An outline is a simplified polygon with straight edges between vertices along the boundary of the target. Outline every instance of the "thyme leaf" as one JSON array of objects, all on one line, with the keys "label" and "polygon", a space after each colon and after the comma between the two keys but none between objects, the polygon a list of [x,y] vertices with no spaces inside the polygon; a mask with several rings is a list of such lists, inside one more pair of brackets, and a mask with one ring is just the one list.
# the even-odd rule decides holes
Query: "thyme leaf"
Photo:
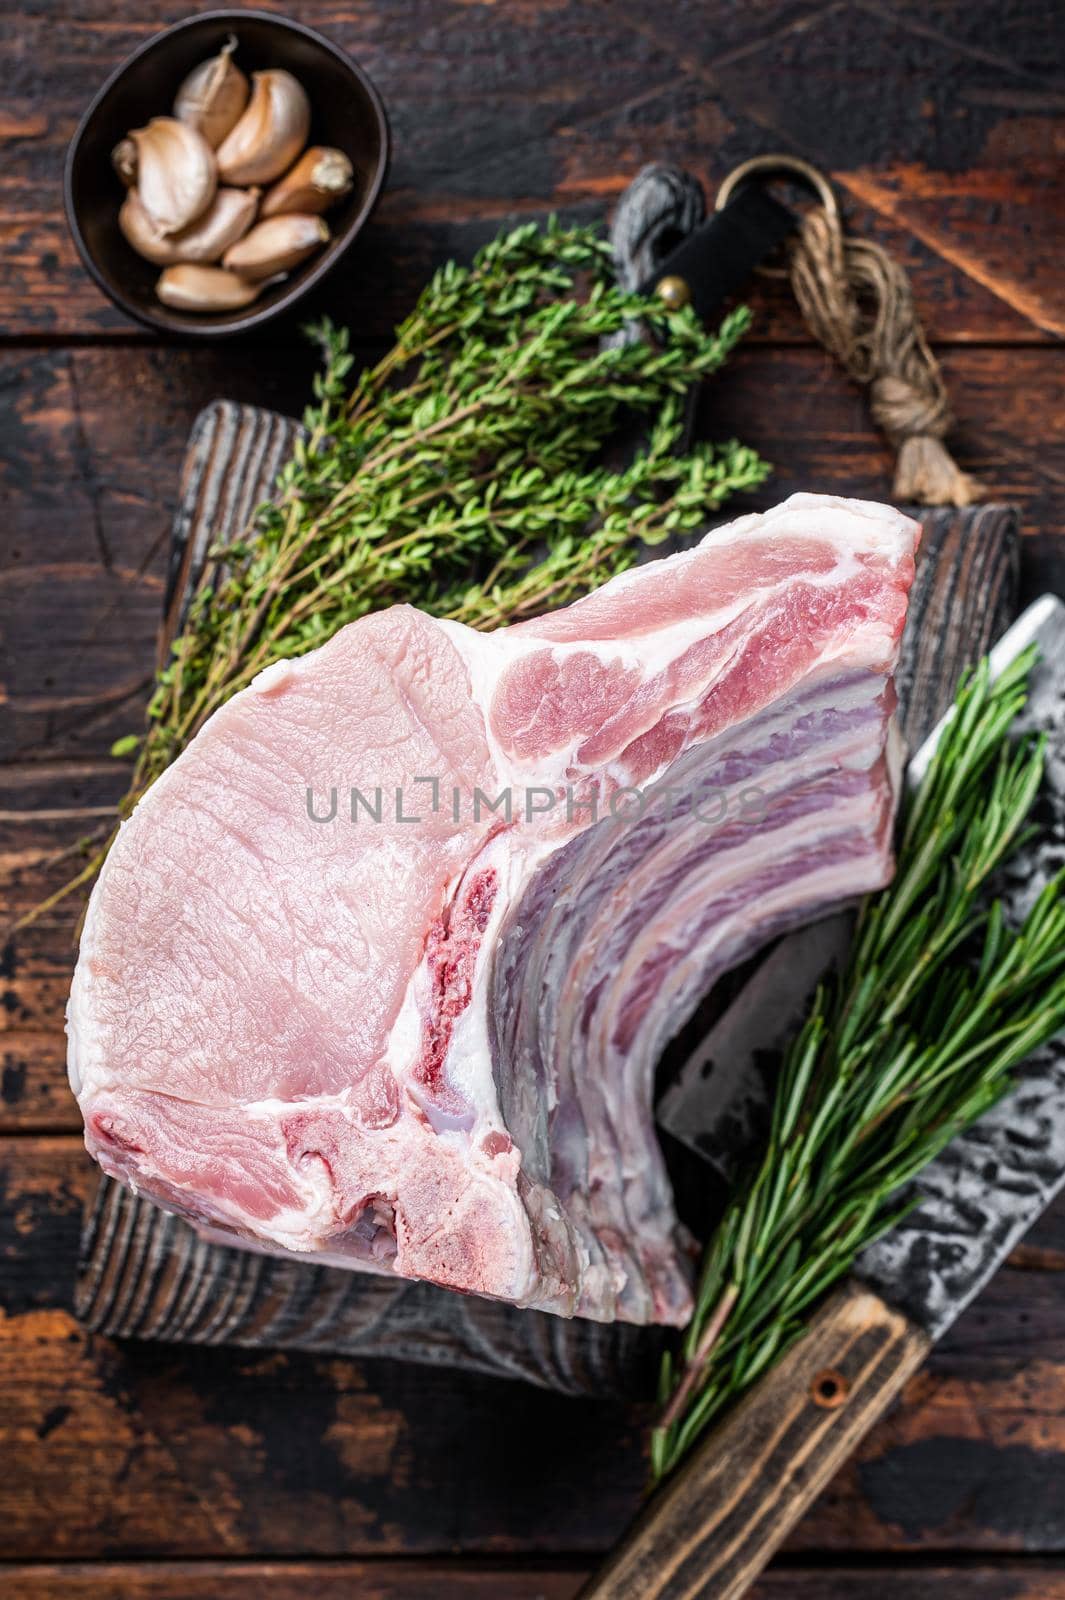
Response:
[{"label": "thyme leaf", "polygon": [[[493,628],[563,604],[633,564],[641,547],[695,529],[733,493],[762,483],[769,467],[737,441],[683,450],[685,397],[693,385],[719,368],[750,323],[743,307],[708,332],[690,309],[671,313],[659,300],[624,291],[614,281],[610,248],[594,228],[523,225],[485,245],[468,268],[450,261],[436,273],[378,366],[356,375],[348,332],[325,321],[310,330],[324,357],[302,435],[279,476],[274,497],[239,538],[213,551],[215,580],[198,591],[150,700],[145,732],[118,740],[114,753],[137,757],[119,813],[123,818],[220,706],[274,660],[302,655],[365,614],[402,600],[477,628]],[[608,448],[620,425],[639,422],[646,445],[628,464],[611,463]],[[113,832],[74,880],[29,915],[28,921],[95,877],[114,836]],[[651,337],[626,344],[617,336],[638,321]]]}]

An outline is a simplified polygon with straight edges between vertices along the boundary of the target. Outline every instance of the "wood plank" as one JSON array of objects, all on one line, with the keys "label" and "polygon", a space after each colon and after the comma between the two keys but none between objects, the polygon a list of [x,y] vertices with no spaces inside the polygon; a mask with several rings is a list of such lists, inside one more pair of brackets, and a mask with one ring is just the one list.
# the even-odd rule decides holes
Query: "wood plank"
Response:
[{"label": "wood plank", "polygon": [[[937,339],[1044,342],[1062,329],[1062,91],[1048,79],[1059,18],[1042,7],[866,0],[755,0],[716,7],[709,27],[703,4],[537,0],[399,0],[357,7],[325,0],[314,19],[364,58],[386,91],[398,139],[393,183],[376,222],[324,300],[379,342],[434,264],[492,234],[504,219],[559,206],[568,217],[595,217],[649,154],[691,162],[712,182],[737,158],[784,143],[833,166],[859,225],[904,256]],[[638,1418],[490,1385],[300,1356],[257,1366],[232,1352],[144,1350],[85,1338],[64,1305],[89,1167],[75,1139],[1,1142],[0,1450],[19,1467],[0,1484],[0,1557],[233,1555],[237,1560],[4,1569],[0,1587],[20,1597],[208,1597],[366,1594],[372,1600],[573,1594],[590,1557],[619,1532],[642,1481]],[[7,798],[1,848],[30,866],[18,893],[38,894],[40,855],[65,843],[122,785],[103,752],[136,721],[162,580],[161,558],[184,431],[201,403],[219,393],[295,408],[310,366],[292,331],[260,351],[57,350],[0,361],[0,479],[10,511],[0,532],[0,598],[25,650]],[[1065,1549],[1065,1398],[1060,1329],[1065,1207],[1055,1208],[808,1517],[794,1544],[802,1552]],[[121,54],[174,16],[157,0],[135,9],[30,4],[0,40],[4,77],[0,338],[130,337],[76,261],[59,211],[55,175],[77,113]],[[1063,394],[1055,366],[988,349],[961,352],[962,459],[1027,505],[1029,594],[1063,577]],[[725,431],[747,429],[782,466],[769,498],[796,484],[886,494],[888,464],[844,382],[814,353],[749,351],[717,411]],[[75,1127],[59,1029],[71,961],[70,916],[59,915],[4,957],[3,1127]],[[882,1566],[865,1558],[853,1567],[776,1570],[754,1592],[822,1600],[867,1591],[888,1599],[1065,1600],[1061,1563]],[[774,290],[758,295],[759,339],[802,336]],[[532,1561],[459,1570],[436,1551],[533,1551]],[[422,1562],[351,1562],[334,1556],[422,1550]],[[316,1557],[302,1563],[253,1560],[269,1550]]]},{"label": "wood plank", "polygon": [[[931,23],[913,0],[891,9],[860,1],[770,0],[716,7],[711,27],[698,3],[578,0],[545,8],[528,0],[473,6],[465,0],[397,0],[354,8],[340,0],[323,0],[313,21],[369,68],[389,107],[396,143],[391,181],[376,219],[320,300],[381,337],[405,310],[434,264],[469,251],[509,220],[554,211],[586,221],[598,217],[646,160],[665,158],[691,166],[712,192],[730,166],[756,152],[786,147],[832,169],[850,203],[856,227],[879,238],[906,260],[935,338],[1044,341],[1065,331],[1065,311],[1059,275],[1065,196],[1057,179],[1063,121],[1061,86],[1051,76],[1063,20],[1056,9],[977,6]],[[77,259],[63,219],[56,174],[77,119],[107,74],[129,51],[174,17],[162,0],[120,11],[91,0],[56,28],[54,7],[29,5],[0,41],[6,168],[0,196],[0,234],[8,268],[0,285],[0,331],[10,336],[125,335],[132,326],[102,298]],[[760,295],[765,335],[801,335],[797,314],[775,293]]]},{"label": "wood plank", "polygon": [[728,149],[745,126],[757,130],[758,148],[787,149],[831,171],[852,207],[854,227],[898,254],[912,274],[918,303],[934,337],[989,337],[992,325],[1014,339],[1009,322],[1061,336],[1065,299],[1053,268],[1065,224],[1055,150],[1065,106],[1058,83],[1045,78],[1038,49],[1053,44],[1043,15],[972,5],[964,26],[958,25],[958,5],[942,18],[913,2],[889,6],[870,1],[779,10],[774,29],[758,43],[722,53],[695,27],[689,5],[656,8],[628,0],[624,7],[645,40],[674,52],[685,77],[724,94],[725,108],[742,107],[742,115],[722,141]]},{"label": "wood plank", "polygon": [[235,1248],[229,1240],[201,1240],[187,1223],[103,1175],[86,1211],[75,1296],[76,1315],[87,1328],[107,1335],[168,1342],[303,1351],[361,1359],[379,1357],[527,1382],[569,1395],[616,1396],[631,1400],[653,1400],[666,1330],[559,1317],[392,1276],[313,1266],[294,1257],[277,1258]]},{"label": "wood plank", "polygon": [[0,480],[8,510],[0,538],[0,599],[8,620],[5,671],[8,706],[0,739],[0,759],[105,756],[115,736],[138,724],[153,663],[178,475],[192,418],[221,387],[302,407],[314,368],[314,355],[304,340],[280,348],[269,374],[249,351],[231,368],[217,350],[52,351],[34,356],[6,353],[0,361]]},{"label": "wood plank", "polygon": [[[114,1342],[85,1334],[70,1312],[81,1208],[96,1173],[76,1138],[0,1138],[0,1261],[4,1275],[0,1327],[0,1458],[19,1462],[0,1482],[0,1560],[295,1555],[330,1557],[443,1552],[567,1552],[584,1566],[613,1542],[638,1504],[645,1476],[643,1410],[614,1402],[575,1400],[464,1374],[316,1356]],[[1065,1367],[1059,1326],[1065,1273],[1065,1200],[1032,1230],[1027,1259],[1003,1269],[808,1515],[791,1542],[791,1551],[915,1553],[942,1550],[1065,1552]]]},{"label": "wood plank", "polygon": [[[8,1567],[4,1575],[16,1600],[304,1600],[309,1591],[326,1600],[476,1600],[572,1600],[583,1575],[582,1569],[547,1565],[513,1567],[486,1563],[471,1567],[452,1563],[251,1561],[246,1563],[198,1562],[52,1564]],[[750,1592],[750,1600],[849,1600],[857,1593],[874,1594],[878,1600],[954,1600],[962,1592],[968,1600],[1065,1600],[1065,1568],[1040,1562],[1011,1562],[992,1565],[908,1566],[900,1570],[877,1565],[812,1569],[781,1566],[770,1570]]]},{"label": "wood plank", "polygon": [[205,1560],[197,1563],[21,1565],[2,1572],[12,1600],[305,1600],[310,1592],[326,1600],[455,1600],[572,1600],[580,1581],[580,1573],[568,1570],[526,1570],[489,1565],[473,1569],[429,1564],[341,1562],[252,1562],[239,1564]]},{"label": "wood plank", "polygon": [[[227,1350],[186,1350],[93,1339],[74,1320],[68,1308],[82,1197],[92,1170],[74,1140],[16,1140],[0,1146],[0,1170],[6,1194],[0,1251],[4,1266],[4,1315],[0,1317],[0,1453],[20,1464],[0,1485],[0,1558],[80,1558],[100,1554],[192,1555],[278,1553],[340,1555],[348,1552],[597,1548],[619,1531],[638,1496],[643,1473],[637,1419],[615,1403],[576,1402],[530,1389],[388,1362],[364,1368],[352,1361]],[[462,1440],[462,1471],[455,1470],[457,1441]]]}]

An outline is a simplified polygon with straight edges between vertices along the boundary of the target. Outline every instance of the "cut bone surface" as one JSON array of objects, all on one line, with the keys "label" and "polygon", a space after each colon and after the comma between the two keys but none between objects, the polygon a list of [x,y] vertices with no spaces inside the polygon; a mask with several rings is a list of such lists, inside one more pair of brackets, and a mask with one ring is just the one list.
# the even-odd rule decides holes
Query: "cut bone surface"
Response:
[{"label": "cut bone surface", "polygon": [[885,506],[805,495],[712,532],[693,550],[633,570],[559,613],[486,635],[400,607],[357,621],[312,655],[273,666],[221,709],[139,804],[115,843],[91,898],[68,1013],[70,1071],[91,1151],[108,1172],[215,1233],[363,1270],[389,1271],[564,1314],[682,1324],[690,1309],[689,1278],[650,1108],[656,1058],[718,976],[782,931],[889,879],[897,764],[890,739],[894,669],[919,526]]}]

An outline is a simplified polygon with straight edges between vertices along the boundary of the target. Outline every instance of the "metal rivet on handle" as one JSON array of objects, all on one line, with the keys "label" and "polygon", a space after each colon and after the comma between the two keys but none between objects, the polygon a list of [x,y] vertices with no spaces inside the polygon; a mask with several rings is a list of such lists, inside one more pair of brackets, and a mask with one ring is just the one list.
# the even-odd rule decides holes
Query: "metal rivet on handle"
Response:
[{"label": "metal rivet on handle", "polygon": [[669,310],[680,310],[690,302],[691,292],[687,281],[679,275],[666,275],[656,284],[656,293]]},{"label": "metal rivet on handle", "polygon": [[815,1377],[810,1385],[810,1395],[815,1404],[824,1409],[833,1410],[844,1404],[849,1395],[850,1389],[850,1382],[838,1369],[822,1369]]}]

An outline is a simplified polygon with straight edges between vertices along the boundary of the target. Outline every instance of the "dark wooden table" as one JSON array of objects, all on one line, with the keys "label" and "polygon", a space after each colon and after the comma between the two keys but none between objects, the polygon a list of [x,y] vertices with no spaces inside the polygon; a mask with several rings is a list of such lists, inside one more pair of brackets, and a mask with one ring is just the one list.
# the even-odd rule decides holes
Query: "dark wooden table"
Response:
[{"label": "dark wooden table", "polygon": [[[1027,594],[1065,578],[1065,286],[1063,14],[1047,0],[711,0],[323,0],[296,9],[358,55],[380,84],[392,115],[397,158],[376,222],[323,303],[350,322],[360,349],[377,350],[433,264],[469,252],[507,220],[547,213],[599,217],[644,160],[663,156],[692,166],[711,188],[737,159],[785,147],[832,170],[853,221],[905,260],[956,398],[961,462],[1025,509]],[[0,1205],[0,1561],[0,1590],[27,1600],[58,1596],[287,1600],[298,1595],[563,1600],[633,1511],[643,1478],[641,1418],[613,1404],[570,1402],[518,1387],[385,1364],[118,1344],[87,1338],[72,1316],[70,1292],[82,1200],[92,1179],[64,1075],[63,1007],[71,969],[73,912],[52,914],[4,952]],[[150,340],[106,305],[77,263],[61,214],[60,163],[77,116],[115,61],[179,12],[154,0],[26,0],[6,13],[0,45],[0,382],[0,580],[6,653],[0,815],[7,899],[30,904],[66,869],[48,858],[104,815],[124,785],[108,745],[139,722],[149,681],[169,520],[184,437],[199,406],[218,394],[299,410],[312,364],[293,327],[247,345],[189,349]],[[1065,1205],[1042,1222],[807,1519],[758,1594],[813,1600],[865,1592],[890,1600],[1065,1598]],[[807,338],[780,294],[757,294],[758,331],[705,401],[705,427],[750,439],[778,466],[766,499],[800,486],[885,497],[890,458],[870,432],[860,399]]]}]

